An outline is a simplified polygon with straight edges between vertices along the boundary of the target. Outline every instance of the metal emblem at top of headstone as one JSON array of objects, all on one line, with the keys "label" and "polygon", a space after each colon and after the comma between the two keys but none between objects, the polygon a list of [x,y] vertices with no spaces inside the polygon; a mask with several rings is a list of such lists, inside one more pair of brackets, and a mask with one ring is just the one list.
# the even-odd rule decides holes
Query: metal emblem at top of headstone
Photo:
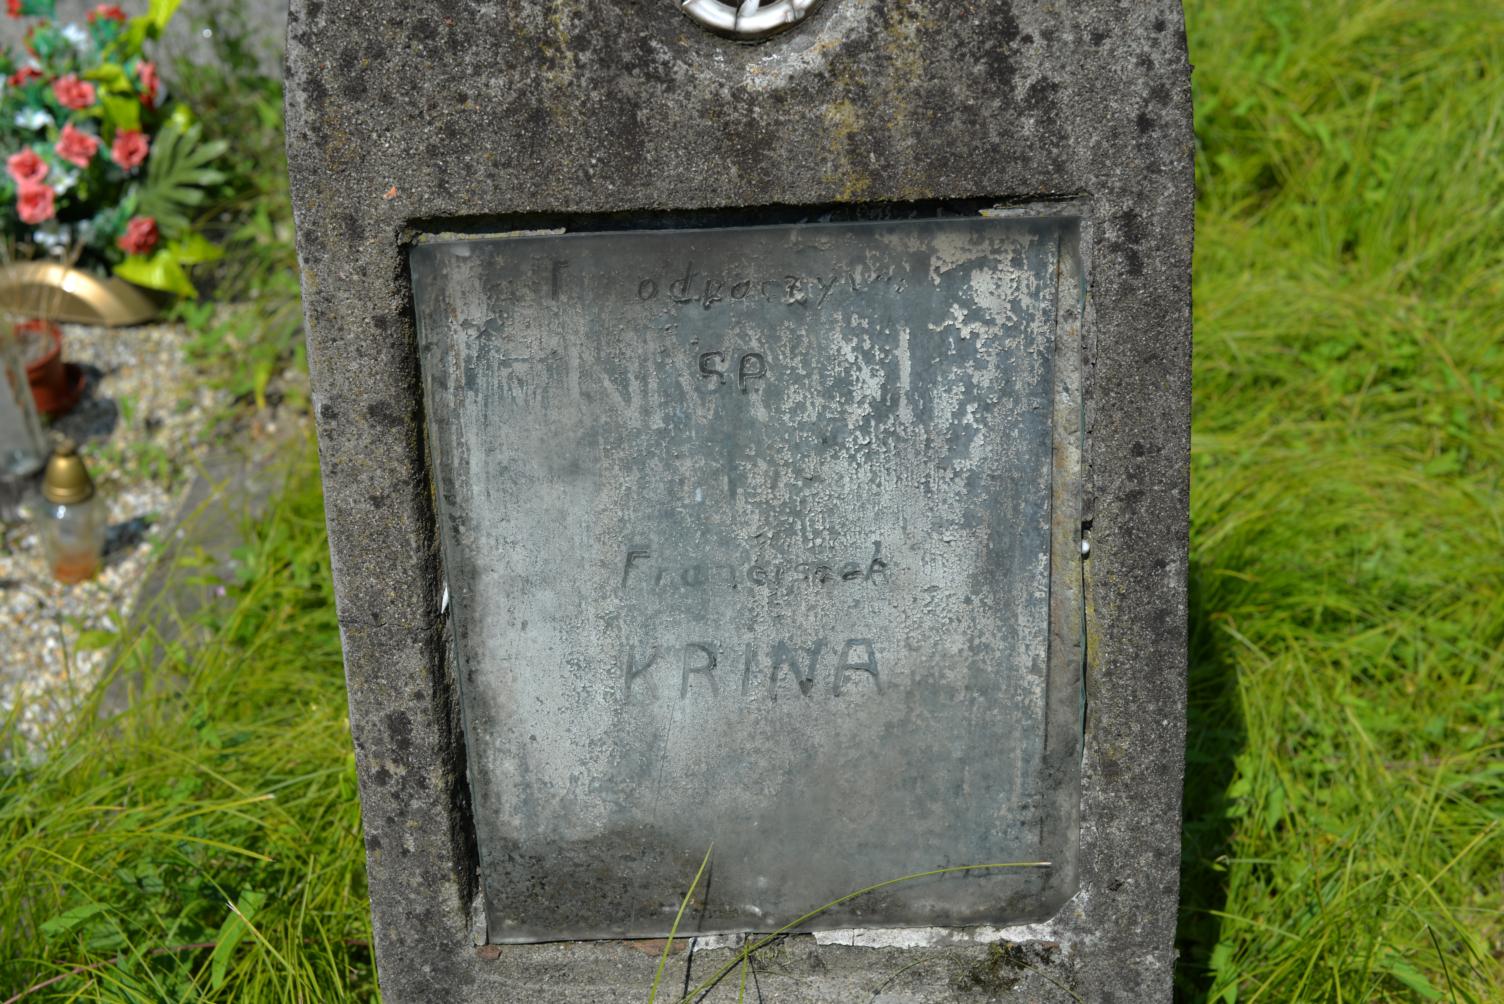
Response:
[{"label": "metal emblem at top of headstone", "polygon": [[741,39],[759,39],[784,31],[803,20],[818,4],[820,0],[741,0],[735,3],[724,0],[675,0],[684,14],[709,29]]}]

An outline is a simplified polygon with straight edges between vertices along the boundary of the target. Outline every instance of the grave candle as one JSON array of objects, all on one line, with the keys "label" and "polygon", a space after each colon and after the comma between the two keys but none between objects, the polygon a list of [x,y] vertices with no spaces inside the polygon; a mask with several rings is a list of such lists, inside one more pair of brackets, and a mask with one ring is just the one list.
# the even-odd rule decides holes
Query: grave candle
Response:
[{"label": "grave candle", "polygon": [[43,479],[42,493],[45,501],[40,520],[40,530],[52,575],[61,582],[72,584],[90,579],[98,573],[104,545],[107,512],[74,443],[65,439],[58,447],[49,461]]}]

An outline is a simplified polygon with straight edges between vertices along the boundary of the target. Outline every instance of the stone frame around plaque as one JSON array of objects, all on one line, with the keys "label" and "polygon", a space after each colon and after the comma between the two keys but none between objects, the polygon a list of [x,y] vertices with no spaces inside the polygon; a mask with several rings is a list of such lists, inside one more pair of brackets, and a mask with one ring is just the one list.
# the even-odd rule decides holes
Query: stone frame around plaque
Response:
[{"label": "stone frame around plaque", "polygon": [[[1052,455],[1049,494],[1046,736],[1041,771],[1052,793],[1043,810],[1051,865],[1036,894],[1009,894],[1005,902],[1033,902],[1031,908],[1004,906],[1005,890],[1028,871],[929,879],[930,887],[945,882],[989,882],[998,905],[968,923],[1017,924],[1048,920],[1076,890],[1075,858],[1079,824],[1079,765],[1083,709],[1084,636],[1081,461],[1088,444],[1084,421],[1088,388],[1083,377],[1082,348],[1089,254],[1082,235],[1090,232],[1089,207],[1075,200],[1007,205],[984,199],[948,204],[763,208],[733,213],[680,213],[651,217],[533,221],[527,229],[492,230],[484,226],[462,231],[447,227],[415,234],[408,251],[423,248],[429,262],[434,248],[450,246],[461,252],[474,242],[486,242],[499,254],[511,240],[523,254],[566,236],[670,234],[711,231],[735,234],[739,229],[874,223],[974,220],[1006,226],[1009,220],[1056,227],[1058,243],[1055,272],[1048,454]],[[453,528],[443,515],[443,494],[454,489],[436,468],[443,454],[435,440],[442,427],[435,415],[457,391],[457,372],[444,379],[430,376],[423,382],[428,434],[428,473],[445,530],[433,574],[445,583],[452,618],[466,600],[451,589],[443,567],[456,546]],[[578,940],[666,936],[680,884],[689,882],[693,862],[681,855],[682,873],[670,874],[661,906],[665,919],[655,928],[601,921],[571,935]],[[476,943],[520,944],[565,939],[562,930],[550,937],[512,933],[486,920],[497,915],[497,904],[486,897],[487,888],[508,888],[498,877],[480,881],[472,914],[472,935]],[[908,921],[836,910],[793,929],[802,932],[859,926],[871,928],[924,926],[938,921],[916,917]],[[766,931],[775,921],[747,916],[741,923],[707,922],[686,923],[685,935]],[[471,675],[454,628],[449,651],[458,703],[465,705],[466,681]],[[486,856],[473,819],[462,822],[476,855],[474,867],[484,875]],[[840,893],[897,875],[856,873]],[[468,761],[475,763],[477,736],[465,731]],[[589,886],[562,895],[590,897]],[[426,266],[427,282],[437,283],[433,265]],[[429,318],[438,327],[450,307]],[[635,861],[645,851],[622,846]],[[914,883],[916,895],[924,899],[925,883]],[[575,916],[584,907],[551,911]],[[466,714],[460,715],[467,730],[475,728]],[[558,880],[550,884],[555,890],[571,888]],[[820,905],[807,901],[797,912]],[[495,433],[507,437],[504,424]]]}]

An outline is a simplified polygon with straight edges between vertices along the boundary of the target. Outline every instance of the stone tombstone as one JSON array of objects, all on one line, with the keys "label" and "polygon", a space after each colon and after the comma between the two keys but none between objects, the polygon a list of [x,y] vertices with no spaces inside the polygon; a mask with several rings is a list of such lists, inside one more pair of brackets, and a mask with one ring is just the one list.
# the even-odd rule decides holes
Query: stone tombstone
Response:
[{"label": "stone tombstone", "polygon": [[518,3],[292,0],[288,37],[288,138],[329,525],[363,809],[379,974],[386,1001],[533,1002],[645,999],[667,934],[679,937],[657,997],[675,1001],[726,966],[754,934],[785,933],[702,999],[734,1001],[1167,1000],[1174,955],[1184,721],[1192,141],[1183,16],[1176,2],[861,0],[542,0]]}]

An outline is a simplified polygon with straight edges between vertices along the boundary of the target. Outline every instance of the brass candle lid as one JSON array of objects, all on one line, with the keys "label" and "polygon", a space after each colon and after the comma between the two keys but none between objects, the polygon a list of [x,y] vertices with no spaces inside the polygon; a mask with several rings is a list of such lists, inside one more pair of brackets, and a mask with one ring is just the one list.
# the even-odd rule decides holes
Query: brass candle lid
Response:
[{"label": "brass candle lid", "polygon": [[94,495],[95,489],[91,478],[82,460],[77,454],[76,444],[70,439],[64,438],[58,444],[47,464],[42,483],[42,494],[47,501],[57,504],[74,504],[84,502]]}]

